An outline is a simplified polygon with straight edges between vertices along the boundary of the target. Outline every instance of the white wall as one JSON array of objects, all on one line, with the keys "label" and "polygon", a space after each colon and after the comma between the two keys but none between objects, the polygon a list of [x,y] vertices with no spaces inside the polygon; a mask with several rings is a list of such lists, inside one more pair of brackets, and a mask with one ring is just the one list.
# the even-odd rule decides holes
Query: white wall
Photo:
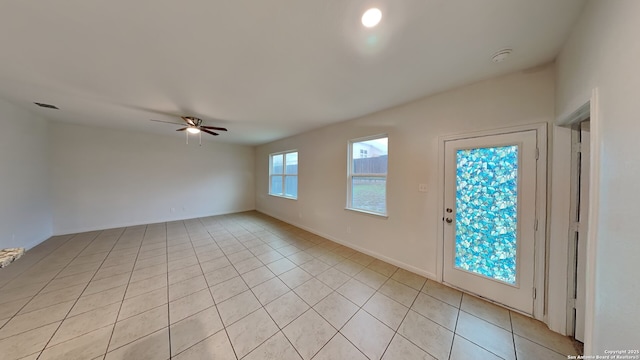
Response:
[{"label": "white wall", "polygon": [[189,146],[185,144],[184,138],[146,134],[51,122],[52,160],[52,181],[54,233],[60,234],[222,214],[254,209],[254,148],[209,141],[203,141],[201,148],[197,143],[197,137],[192,136]]},{"label": "white wall", "polygon": [[593,283],[593,298],[594,304],[592,338],[587,334],[585,349],[586,354],[604,354],[604,350],[627,349],[637,349],[640,342],[640,311],[638,305],[640,298],[640,282],[638,278],[638,267],[640,256],[640,237],[637,226],[639,215],[640,194],[638,182],[640,177],[640,155],[635,149],[640,131],[640,124],[638,107],[640,96],[640,40],[640,0],[595,0],[589,2],[558,59],[557,110],[558,119],[562,119],[589,100],[593,87],[598,89],[600,140],[594,147],[599,147],[600,165],[599,190],[600,202],[597,211],[595,261],[595,278],[587,279]]},{"label": "white wall", "polygon": [[[412,103],[261,146],[256,149],[256,206],[258,210],[374,255],[430,277],[436,278],[436,253],[438,244],[437,227],[442,218],[438,205],[438,160],[438,136],[456,134],[524,124],[552,122],[554,117],[554,69],[549,66],[535,73],[518,73],[486,81],[429,97]],[[373,216],[345,210],[346,194],[347,140],[387,132],[389,139],[388,218]],[[268,154],[289,149],[299,149],[299,197],[297,201],[268,196]],[[428,193],[418,192],[418,183],[428,183]]]},{"label": "white wall", "polygon": [[47,239],[52,233],[52,223],[49,193],[48,146],[47,124],[45,120],[32,113],[28,112],[0,99],[0,249],[10,247],[21,247],[30,248]]}]

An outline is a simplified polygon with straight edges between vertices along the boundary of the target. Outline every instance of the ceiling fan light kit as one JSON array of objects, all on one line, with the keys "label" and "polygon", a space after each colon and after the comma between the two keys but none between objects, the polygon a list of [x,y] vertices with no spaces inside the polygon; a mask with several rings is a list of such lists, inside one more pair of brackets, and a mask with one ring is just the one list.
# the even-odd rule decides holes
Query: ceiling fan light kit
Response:
[{"label": "ceiling fan light kit", "polygon": [[[219,134],[211,130],[222,131],[227,131],[227,128],[208,126],[203,125],[203,120],[199,118],[191,116],[181,116],[181,119],[185,122],[187,126],[176,130],[177,131],[185,131],[186,137],[186,142],[188,145],[188,137],[189,133],[199,135],[200,145],[202,145],[201,140],[202,132],[215,136],[218,136]],[[151,119],[151,121],[166,123],[177,125],[184,125],[184,124]]]}]

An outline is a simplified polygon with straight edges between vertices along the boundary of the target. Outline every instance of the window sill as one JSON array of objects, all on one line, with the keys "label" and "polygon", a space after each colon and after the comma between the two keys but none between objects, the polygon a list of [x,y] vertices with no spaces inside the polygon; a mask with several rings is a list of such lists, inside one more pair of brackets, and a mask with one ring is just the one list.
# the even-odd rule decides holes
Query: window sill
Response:
[{"label": "window sill", "polygon": [[345,210],[346,210],[363,214],[373,216],[382,218],[387,219],[389,218],[388,214],[384,214],[357,209],[351,208],[346,207]]},{"label": "window sill", "polygon": [[285,199],[297,201],[298,198],[296,197],[290,197],[282,195],[268,194],[268,195],[273,197]]}]

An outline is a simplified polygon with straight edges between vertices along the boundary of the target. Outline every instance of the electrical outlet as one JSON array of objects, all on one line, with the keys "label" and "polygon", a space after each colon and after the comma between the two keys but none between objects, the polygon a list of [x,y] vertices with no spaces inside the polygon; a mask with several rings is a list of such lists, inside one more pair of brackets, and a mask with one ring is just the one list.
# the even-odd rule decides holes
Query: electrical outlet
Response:
[{"label": "electrical outlet", "polygon": [[421,192],[427,192],[427,184],[419,184],[419,188],[418,191]]},{"label": "electrical outlet", "polygon": [[347,233],[349,233],[350,235],[351,231],[351,227],[349,226],[347,226]]},{"label": "electrical outlet", "polygon": [[173,207],[171,207],[170,210],[171,213],[175,213],[175,208]]}]

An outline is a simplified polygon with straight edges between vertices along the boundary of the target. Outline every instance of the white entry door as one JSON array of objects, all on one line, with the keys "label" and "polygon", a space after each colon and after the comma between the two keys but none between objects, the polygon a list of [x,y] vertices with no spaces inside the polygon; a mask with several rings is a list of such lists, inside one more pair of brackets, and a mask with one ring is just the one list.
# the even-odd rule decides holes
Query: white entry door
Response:
[{"label": "white entry door", "polygon": [[536,214],[537,131],[533,130],[445,141],[445,193],[443,214],[444,226],[444,249],[443,278],[444,282],[528,314],[533,315]]}]

